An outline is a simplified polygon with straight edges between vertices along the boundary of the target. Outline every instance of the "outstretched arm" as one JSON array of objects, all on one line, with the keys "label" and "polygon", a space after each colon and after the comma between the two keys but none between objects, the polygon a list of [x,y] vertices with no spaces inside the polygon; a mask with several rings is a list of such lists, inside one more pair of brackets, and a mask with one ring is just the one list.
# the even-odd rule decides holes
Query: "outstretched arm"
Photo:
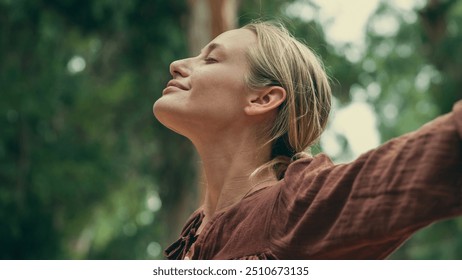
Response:
[{"label": "outstretched arm", "polygon": [[294,252],[292,256],[282,256],[292,258],[354,259],[385,258],[415,231],[435,221],[462,214],[462,100],[454,106],[452,112],[436,119],[414,132],[392,140],[360,157],[350,164],[335,165],[323,154],[311,159],[297,161],[290,166],[285,177],[286,187],[281,190],[278,202],[275,206],[272,233],[274,250],[283,254],[288,251]]}]

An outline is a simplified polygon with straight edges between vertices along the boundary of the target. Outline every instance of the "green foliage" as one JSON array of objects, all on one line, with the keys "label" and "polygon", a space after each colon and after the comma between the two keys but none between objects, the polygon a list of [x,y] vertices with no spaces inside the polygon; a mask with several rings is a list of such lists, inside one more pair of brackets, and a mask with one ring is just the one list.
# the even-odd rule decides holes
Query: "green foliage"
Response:
[{"label": "green foliage", "polygon": [[[187,45],[181,19],[186,13],[186,4],[182,1],[4,1],[0,2],[0,84],[2,84],[0,110],[0,184],[1,259],[129,258],[161,258],[159,246],[171,242],[170,229],[169,217],[159,209],[161,200],[170,211],[178,194],[166,189],[167,185],[174,184],[173,190],[186,186],[194,177],[192,150],[183,138],[174,136],[155,121],[152,115],[152,106],[168,79],[168,65],[175,58],[186,55]],[[164,170],[172,162],[187,175],[179,176],[173,172]]]}]

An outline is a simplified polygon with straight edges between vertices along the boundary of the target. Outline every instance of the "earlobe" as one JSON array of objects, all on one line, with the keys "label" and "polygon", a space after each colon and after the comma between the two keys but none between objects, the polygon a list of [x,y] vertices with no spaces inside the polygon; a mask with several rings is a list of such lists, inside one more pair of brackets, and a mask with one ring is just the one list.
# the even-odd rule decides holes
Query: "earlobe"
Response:
[{"label": "earlobe", "polygon": [[285,89],[279,86],[270,86],[257,91],[250,94],[248,104],[245,108],[245,112],[249,115],[257,115],[264,114],[278,108],[286,99],[286,93]]}]

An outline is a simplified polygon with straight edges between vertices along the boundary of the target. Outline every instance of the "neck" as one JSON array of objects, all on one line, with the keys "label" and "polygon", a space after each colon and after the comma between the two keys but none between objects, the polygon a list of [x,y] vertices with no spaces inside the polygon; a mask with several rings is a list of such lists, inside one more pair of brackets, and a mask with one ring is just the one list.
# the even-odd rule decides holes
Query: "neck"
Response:
[{"label": "neck", "polygon": [[202,160],[202,164],[204,172],[206,188],[203,210],[206,217],[211,218],[217,213],[224,210],[237,203],[245,196],[252,192],[265,187],[277,181],[275,175],[269,171],[263,171],[255,176],[250,176],[256,169],[270,159],[271,148],[269,144],[262,148],[260,143],[252,137],[234,137],[232,138],[224,138],[219,141],[215,138],[213,142],[205,144],[194,143]]}]

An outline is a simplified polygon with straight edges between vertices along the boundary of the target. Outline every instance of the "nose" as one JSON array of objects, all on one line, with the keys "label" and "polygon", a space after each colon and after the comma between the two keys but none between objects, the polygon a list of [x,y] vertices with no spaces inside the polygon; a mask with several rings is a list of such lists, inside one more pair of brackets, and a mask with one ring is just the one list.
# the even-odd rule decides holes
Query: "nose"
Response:
[{"label": "nose", "polygon": [[188,60],[190,59],[184,59],[180,60],[177,60],[171,63],[170,66],[170,73],[173,77],[174,78],[178,77],[178,75],[182,77],[187,77],[189,74],[190,70],[188,64]]}]

